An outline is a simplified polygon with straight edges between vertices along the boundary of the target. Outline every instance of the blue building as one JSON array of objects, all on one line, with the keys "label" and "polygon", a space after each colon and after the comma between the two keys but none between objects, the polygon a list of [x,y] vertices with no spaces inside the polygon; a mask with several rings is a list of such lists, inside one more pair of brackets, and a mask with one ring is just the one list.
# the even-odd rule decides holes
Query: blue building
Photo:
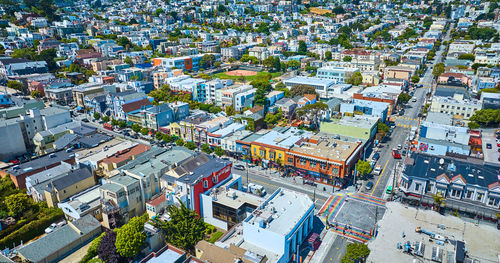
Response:
[{"label": "blue building", "polygon": [[14,105],[14,102],[12,100],[10,95],[8,94],[0,94],[0,108],[10,107],[10,106]]},{"label": "blue building", "polygon": [[479,91],[483,89],[491,89],[495,88],[496,83],[494,78],[490,77],[479,77],[477,81],[477,91]]},{"label": "blue building", "polygon": [[314,204],[308,195],[280,188],[272,194],[242,222],[242,233],[235,231],[230,235],[225,236],[221,241],[230,243],[230,240],[240,240],[237,245],[249,251],[261,256],[266,256],[269,262],[286,263],[291,262],[299,247],[307,239],[313,228]]},{"label": "blue building", "polygon": [[342,103],[340,106],[340,111],[342,114],[349,113],[353,114],[356,113],[363,113],[363,115],[367,115],[371,116],[378,117],[384,122],[386,120],[390,104],[389,103],[373,101],[355,99],[349,103]]}]

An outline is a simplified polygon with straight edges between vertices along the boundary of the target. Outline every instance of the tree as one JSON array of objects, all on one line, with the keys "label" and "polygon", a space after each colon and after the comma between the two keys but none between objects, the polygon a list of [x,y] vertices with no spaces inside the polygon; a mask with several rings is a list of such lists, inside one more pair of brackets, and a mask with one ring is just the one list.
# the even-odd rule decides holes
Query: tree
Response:
[{"label": "tree", "polygon": [[233,107],[232,106],[228,106],[225,108],[225,112],[227,116],[231,116],[235,114],[235,111]]},{"label": "tree", "polygon": [[366,259],[370,253],[370,251],[367,245],[362,243],[349,243],[346,248],[346,252],[344,256],[341,261],[341,263],[350,263],[365,262]]},{"label": "tree", "polygon": [[155,139],[159,141],[160,140],[163,138],[164,134],[160,132],[157,132],[155,135]]},{"label": "tree", "polygon": [[184,141],[180,138],[179,137],[176,141],[176,144],[179,146],[183,146],[184,145]]},{"label": "tree", "polygon": [[211,154],[212,152],[212,151],[211,147],[207,144],[203,144],[201,148],[202,151],[208,154]]},{"label": "tree", "polygon": [[101,118],[101,114],[97,112],[94,112],[93,116],[95,120],[99,120]]},{"label": "tree", "polygon": [[187,141],[189,142],[186,142],[184,146],[190,150],[192,150],[196,149],[196,145],[191,141]]},{"label": "tree", "polygon": [[122,129],[126,128],[127,126],[126,122],[124,120],[120,120],[119,122],[118,120],[118,126]]},{"label": "tree", "polygon": [[40,92],[41,91],[35,90],[31,92],[31,97],[36,98],[40,98],[42,97],[42,93]]},{"label": "tree", "polygon": [[140,131],[141,134],[145,136],[149,133],[149,129],[145,127],[143,127]]},{"label": "tree", "polygon": [[139,217],[137,216],[131,219],[128,223],[124,225],[117,231],[116,242],[115,241],[116,250],[122,257],[131,258],[135,257],[140,251],[143,246],[144,246],[147,235],[144,231],[144,225],[148,220],[148,215],[146,213]]},{"label": "tree", "polygon": [[344,62],[351,62],[352,61],[352,57],[350,56],[345,56],[343,59]]},{"label": "tree", "polygon": [[462,54],[457,58],[459,59],[473,61],[475,60],[475,55],[473,54]]},{"label": "tree", "polygon": [[131,58],[127,56],[126,58],[125,56],[124,63],[125,63],[129,64],[131,67],[135,65],[134,64]]},{"label": "tree", "polygon": [[110,117],[108,116],[104,116],[103,115],[102,120],[107,123],[108,121],[109,123]]},{"label": "tree", "polygon": [[4,201],[5,204],[10,216],[17,217],[19,216],[31,206],[31,201],[29,197],[26,194],[22,193],[16,193],[18,194],[13,194],[6,197]]},{"label": "tree", "polygon": [[116,263],[126,262],[126,259],[121,256],[116,250],[115,241],[116,243],[117,233],[111,230],[106,230],[105,234],[102,237],[100,242],[98,246],[98,257],[103,261],[101,262]]},{"label": "tree", "polygon": [[292,97],[302,96],[306,94],[317,94],[315,88],[311,86],[305,85],[296,85],[291,88],[289,93],[291,98]]},{"label": "tree", "polygon": [[173,137],[172,136],[168,134],[164,134],[162,138],[163,142],[168,143],[172,142],[173,141]]},{"label": "tree", "polygon": [[133,125],[132,123],[131,129],[136,133],[140,132],[140,131],[142,127],[139,125],[135,123]]},{"label": "tree", "polygon": [[438,64],[434,67],[433,72],[432,71],[433,76],[437,78],[439,76],[443,73],[444,73],[445,69],[444,63],[440,63]]},{"label": "tree", "polygon": [[325,59],[327,60],[331,60],[332,58],[332,52],[330,51],[326,51],[325,54]]},{"label": "tree", "polygon": [[305,41],[301,40],[299,40],[298,52],[303,54],[307,53],[307,45]]},{"label": "tree", "polygon": [[371,173],[372,169],[370,164],[368,161],[364,161],[360,159],[356,164],[356,168],[358,173],[362,176],[365,176]]},{"label": "tree", "polygon": [[287,62],[286,65],[288,68],[297,69],[301,66],[301,63],[299,61],[295,60],[291,60]]},{"label": "tree", "polygon": [[224,155],[224,150],[219,146],[215,148],[214,152],[217,156],[222,157],[220,156]]},{"label": "tree", "polygon": [[413,75],[411,78],[411,82],[414,83],[418,83],[420,81],[420,77],[416,75]]},{"label": "tree", "polygon": [[211,54],[206,54],[205,56],[204,54],[200,61],[200,67],[205,69],[213,67],[216,60],[215,56]]},{"label": "tree", "polygon": [[274,66],[274,57],[270,56],[268,57],[264,60],[263,60],[262,64],[267,68],[270,68]]},{"label": "tree", "polygon": [[281,71],[281,62],[279,57],[277,56],[275,56],[274,59],[274,64],[273,66],[276,71]]},{"label": "tree", "polygon": [[312,125],[315,129],[319,128],[320,115],[322,115],[320,113],[328,109],[329,109],[328,105],[322,102],[319,101],[313,104],[308,104],[296,110],[296,112],[297,116],[302,117],[306,117],[312,124]]},{"label": "tree", "polygon": [[433,198],[434,203],[437,207],[436,208],[436,210],[438,210],[442,207],[441,206],[445,205],[444,202],[444,198],[439,192],[435,194],[434,193]]},{"label": "tree", "polygon": [[132,46],[132,44],[128,38],[126,37],[121,37],[117,39],[117,44],[124,47],[128,47]]},{"label": "tree", "polygon": [[119,122],[118,124],[118,120],[114,119],[111,119],[111,125],[114,126],[118,126]]},{"label": "tree", "polygon": [[346,83],[351,84],[355,86],[357,86],[361,84],[363,80],[363,78],[362,74],[358,71],[356,71],[350,76],[348,80],[346,80]]},{"label": "tree", "polygon": [[470,121],[471,121],[475,122],[481,126],[487,126],[498,127],[500,124],[500,109],[483,109],[478,111],[477,111],[470,117]]},{"label": "tree", "polygon": [[23,86],[21,82],[15,81],[8,81],[7,83],[7,87],[18,91],[22,91],[23,90]]},{"label": "tree", "polygon": [[170,217],[170,221],[162,221],[154,218],[153,225],[162,231],[165,235],[166,242],[167,242],[177,247],[193,252],[195,244],[204,238],[207,226],[194,211],[187,208],[181,201],[180,207],[172,206],[174,205],[168,206],[166,210]]},{"label": "tree", "polygon": [[404,104],[408,103],[408,102],[411,98],[411,96],[407,93],[401,93],[400,95],[399,93],[398,100],[398,104]]},{"label": "tree", "polygon": [[468,123],[468,128],[473,130],[476,129],[480,128],[480,126],[477,122],[471,121]]},{"label": "tree", "polygon": [[81,263],[85,263],[89,261],[98,255],[98,248],[100,244],[102,238],[105,234],[105,232],[103,232],[103,233],[92,241],[87,251],[86,255],[82,258]]}]

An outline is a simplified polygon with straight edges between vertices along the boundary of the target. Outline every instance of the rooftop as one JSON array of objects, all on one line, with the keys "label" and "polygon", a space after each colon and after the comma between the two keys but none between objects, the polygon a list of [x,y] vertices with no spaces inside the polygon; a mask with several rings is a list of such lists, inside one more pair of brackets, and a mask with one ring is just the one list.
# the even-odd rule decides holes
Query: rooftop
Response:
[{"label": "rooftop", "polygon": [[285,84],[290,83],[298,83],[308,85],[306,84],[313,85],[320,85],[331,86],[335,84],[337,82],[334,80],[326,79],[314,77],[307,77],[297,76],[284,80],[284,82]]},{"label": "rooftop", "polygon": [[306,156],[312,156],[314,159],[319,158],[319,160],[331,160],[339,162],[345,161],[360,147],[361,143],[346,141],[334,138],[334,136],[324,134],[322,135],[315,135],[307,140],[302,142],[301,144],[295,145],[291,148],[289,154],[293,155]]},{"label": "rooftop", "polygon": [[271,130],[267,133],[253,142],[287,149],[291,148],[294,144],[298,142],[299,140],[307,138],[312,136],[312,133],[307,131],[301,130],[297,128],[293,127],[288,127],[280,130],[276,129]]},{"label": "rooftop", "polygon": [[150,150],[145,152],[135,157],[137,158],[120,168],[120,170],[125,171],[129,173],[137,175],[142,176],[148,175],[152,173],[158,173],[162,174],[168,171],[175,164],[179,163],[184,160],[194,155],[195,153],[183,147],[174,147],[168,150],[164,148],[154,147]]},{"label": "rooftop", "polygon": [[5,171],[10,174],[16,176],[38,169],[49,166],[53,164],[72,159],[74,158],[74,153],[70,152],[63,151],[59,151],[46,155],[42,156],[38,158],[30,160],[30,161],[9,167]]},{"label": "rooftop", "polygon": [[109,157],[120,151],[131,148],[137,145],[138,143],[130,141],[122,141],[122,142],[113,146],[109,147],[105,147],[99,151],[93,152],[95,153],[90,152],[85,156],[83,156],[79,159],[80,163],[91,162],[97,162]]},{"label": "rooftop", "polygon": [[213,201],[217,203],[222,204],[228,207],[235,209],[239,208],[246,204],[249,204],[255,207],[259,207],[260,205],[264,203],[265,199],[261,197],[251,194],[233,189],[230,188],[226,190],[219,188],[217,193],[212,192]]},{"label": "rooftop", "polygon": [[139,144],[131,148],[120,151],[119,151],[112,156],[104,159],[103,158],[102,163],[110,163],[108,164],[115,163],[120,163],[132,157],[142,153],[151,149],[151,147],[147,145],[141,144]]},{"label": "rooftop", "polygon": [[259,226],[259,223],[264,223],[262,228],[266,229],[277,234],[285,236],[289,234],[300,220],[314,207],[313,201],[311,199],[308,195],[286,189],[280,188],[267,199],[265,203],[251,214],[244,222],[253,225]]}]

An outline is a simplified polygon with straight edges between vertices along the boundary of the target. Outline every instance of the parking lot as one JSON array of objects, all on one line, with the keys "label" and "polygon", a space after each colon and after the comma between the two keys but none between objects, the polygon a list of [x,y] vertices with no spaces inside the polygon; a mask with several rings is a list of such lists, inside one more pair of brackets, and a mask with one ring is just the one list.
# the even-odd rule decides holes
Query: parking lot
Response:
[{"label": "parking lot", "polygon": [[[443,251],[442,262],[455,262],[453,261],[448,261],[448,257],[454,257],[454,241],[464,241],[470,258],[478,260],[481,262],[498,262],[498,254],[500,250],[500,232],[491,225],[475,224],[468,222],[454,216],[444,216],[434,211],[428,210],[418,210],[412,207],[407,207],[400,203],[396,202],[391,202],[386,205],[387,209],[382,219],[378,222],[379,227],[378,236],[373,240],[368,243],[371,253],[367,262],[413,262],[415,258],[419,262],[430,262],[431,260],[433,247],[438,247]],[[417,241],[422,242],[425,246],[424,256],[422,257],[408,254],[397,248],[398,243],[403,244],[408,241],[413,245]],[[418,226],[425,230],[445,237],[451,241],[440,245],[428,235],[414,231]]]}]

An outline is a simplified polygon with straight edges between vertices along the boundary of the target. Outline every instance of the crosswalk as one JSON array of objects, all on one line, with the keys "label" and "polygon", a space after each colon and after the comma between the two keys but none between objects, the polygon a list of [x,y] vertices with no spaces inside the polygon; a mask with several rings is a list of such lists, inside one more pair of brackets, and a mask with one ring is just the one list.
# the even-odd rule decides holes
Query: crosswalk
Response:
[{"label": "crosswalk", "polygon": [[395,125],[396,127],[409,128],[415,127],[417,126],[405,124],[397,124]]},{"label": "crosswalk", "polygon": [[418,121],[418,118],[404,117],[396,117],[397,120],[405,120],[414,121]]}]

